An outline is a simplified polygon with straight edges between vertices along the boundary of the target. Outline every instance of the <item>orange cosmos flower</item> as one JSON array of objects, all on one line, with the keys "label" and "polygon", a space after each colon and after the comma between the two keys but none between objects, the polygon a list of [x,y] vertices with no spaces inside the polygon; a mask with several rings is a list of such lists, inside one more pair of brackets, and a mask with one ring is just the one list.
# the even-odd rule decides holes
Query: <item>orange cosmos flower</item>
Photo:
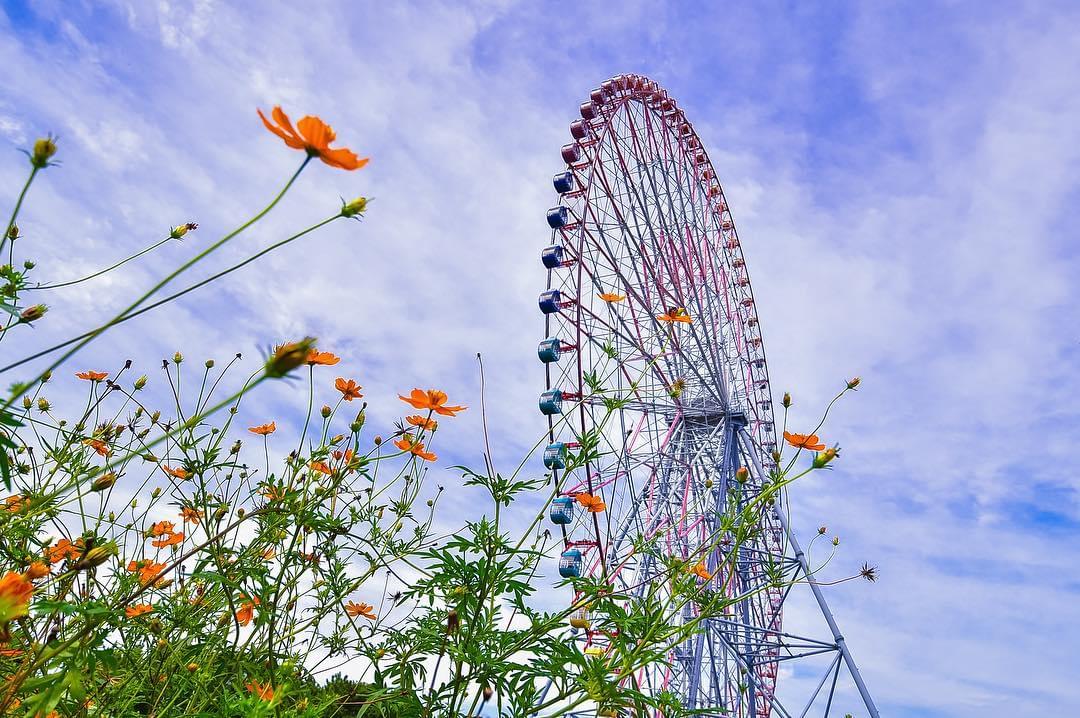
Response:
[{"label": "orange cosmos flower", "polygon": [[180,515],[183,521],[192,523],[198,525],[202,516],[200,514],[196,509],[188,507],[183,507],[181,510]]},{"label": "orange cosmos flower", "polygon": [[184,468],[172,468],[168,466],[162,466],[162,470],[168,475],[181,480],[187,479],[189,477],[189,473]]},{"label": "orange cosmos flower", "polygon": [[345,605],[346,613],[351,617],[356,617],[361,616],[370,620],[377,620],[377,615],[373,611],[373,606],[364,602],[358,603],[350,601]]},{"label": "orange cosmos flower", "polygon": [[130,561],[126,568],[130,571],[138,573],[140,582],[145,585],[155,581],[166,567],[166,564],[153,562],[148,560],[143,560],[139,561]]},{"label": "orange cosmos flower", "polygon": [[338,377],[335,382],[335,388],[343,394],[344,400],[351,402],[353,399],[362,398],[362,395],[359,390],[363,388],[353,380],[348,380]]},{"label": "orange cosmos flower", "polygon": [[367,164],[370,158],[359,158],[354,152],[345,148],[331,149],[328,145],[336,139],[336,134],[333,129],[319,118],[314,116],[305,116],[298,121],[295,130],[288,116],[281,109],[279,105],[272,109],[273,125],[259,109],[258,113],[266,128],[285,141],[286,145],[292,148],[304,150],[312,157],[317,157],[330,166],[348,170],[355,170]]},{"label": "orange cosmos flower", "polygon": [[12,620],[28,615],[29,604],[34,588],[31,582],[21,574],[13,572],[7,572],[0,580],[0,627]]},{"label": "orange cosmos flower", "polygon": [[174,532],[167,536],[153,541],[151,545],[155,547],[160,548],[175,545],[181,543],[185,537],[185,532]]},{"label": "orange cosmos flower", "polygon": [[125,610],[125,614],[127,618],[134,618],[153,611],[153,605],[148,603],[146,604],[138,604],[126,607]]},{"label": "orange cosmos flower", "polygon": [[426,391],[414,387],[409,397],[399,395],[399,398],[417,409],[426,409],[445,416],[453,416],[458,412],[465,410],[465,406],[445,406],[448,399],[446,394],[440,390],[430,389]]},{"label": "orange cosmos flower", "polygon": [[394,445],[403,451],[407,451],[420,458],[427,461],[434,461],[438,458],[433,452],[424,451],[424,443],[414,441],[411,436],[405,434],[401,439],[394,442]]},{"label": "orange cosmos flower", "polygon": [[249,427],[249,432],[259,435],[265,436],[275,432],[276,430],[276,423],[272,421],[272,422],[254,427]]},{"label": "orange cosmos flower", "polygon": [[438,425],[436,421],[419,415],[411,415],[404,418],[411,425],[416,426],[424,430],[431,431],[435,431]]},{"label": "orange cosmos flower", "polygon": [[263,496],[269,501],[274,501],[284,499],[286,494],[285,489],[271,486],[268,486],[263,492]]},{"label": "orange cosmos flower", "polygon": [[796,448],[805,449],[813,451],[820,451],[826,449],[825,444],[821,443],[819,437],[815,434],[804,435],[785,431],[784,436],[785,440],[791,445]]},{"label": "orange cosmos flower", "polygon": [[152,525],[150,532],[152,536],[160,536],[174,532],[175,530],[174,524],[170,521],[160,521]]},{"label": "orange cosmos flower", "polygon": [[598,294],[599,298],[608,303],[616,303],[625,300],[626,296],[614,293],[602,293]]},{"label": "orange cosmos flower", "polygon": [[671,323],[691,323],[692,321],[684,308],[672,308],[665,313],[658,316],[657,319],[664,322]]},{"label": "orange cosmos flower", "polygon": [[243,602],[240,609],[236,612],[235,617],[240,626],[245,626],[249,624],[253,618],[254,610],[261,602],[258,597],[254,597],[252,600]]},{"label": "orange cosmos flower", "polygon": [[690,572],[703,580],[707,581],[712,578],[712,574],[709,573],[704,563],[700,562],[688,570],[691,571]]},{"label": "orange cosmos flower", "polygon": [[576,500],[591,513],[598,513],[602,512],[606,509],[606,505],[601,497],[592,495],[588,493],[579,493],[574,496]]},{"label": "orange cosmos flower", "polygon": [[339,357],[330,352],[321,352],[315,349],[311,349],[307,357],[307,364],[311,366],[318,365],[325,365],[330,366],[335,365],[341,361]]},{"label": "orange cosmos flower", "polygon": [[83,542],[81,538],[74,545],[68,538],[62,538],[55,544],[48,549],[48,559],[51,564],[55,564],[67,559],[75,560],[79,558],[81,554],[83,546]]},{"label": "orange cosmos flower", "polygon": [[78,379],[92,381],[100,381],[106,379],[108,375],[108,372],[101,372],[89,370],[90,371],[79,372],[75,374]]},{"label": "orange cosmos flower", "polygon": [[20,495],[14,495],[4,499],[4,510],[12,513],[16,513],[29,506],[30,502],[30,498]]},{"label": "orange cosmos flower", "polygon": [[324,463],[317,461],[312,461],[310,464],[310,468],[315,471],[328,475],[330,475],[334,472]]},{"label": "orange cosmos flower", "polygon": [[110,450],[107,444],[102,440],[89,438],[82,441],[83,445],[89,446],[98,454],[102,456],[108,456]]},{"label": "orange cosmos flower", "polygon": [[247,682],[246,687],[248,691],[263,701],[272,701],[274,697],[274,691],[272,685],[268,684],[262,684],[256,680]]},{"label": "orange cosmos flower", "polygon": [[51,566],[41,561],[33,561],[24,573],[24,576],[29,580],[35,580],[43,577],[51,573]]}]

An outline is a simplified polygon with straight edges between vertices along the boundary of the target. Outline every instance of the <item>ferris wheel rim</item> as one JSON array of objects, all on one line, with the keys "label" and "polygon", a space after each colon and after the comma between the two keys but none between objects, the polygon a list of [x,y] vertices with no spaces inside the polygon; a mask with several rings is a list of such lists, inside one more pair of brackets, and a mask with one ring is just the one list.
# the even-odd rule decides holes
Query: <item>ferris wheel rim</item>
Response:
[{"label": "ferris wheel rim", "polygon": [[[594,183],[580,184],[581,171],[598,162],[598,155],[588,156],[588,162],[580,162],[582,143],[590,129],[588,111],[604,133],[613,132],[612,118],[627,104],[638,101],[644,108],[643,113],[655,109],[665,114],[665,131],[675,138],[682,160],[689,160],[693,151],[693,166],[700,168],[708,185],[704,195],[717,217],[727,252],[745,269],[745,258],[725,196],[707,152],[685,114],[658,84],[640,75],[620,75],[602,84],[582,106],[581,113],[587,126],[582,137],[582,127],[577,120],[571,126],[571,134],[575,141],[564,147],[562,153],[568,171],[583,190],[583,202],[587,214]],[[757,414],[752,438],[758,452],[770,443],[775,447],[775,425],[763,419],[771,419],[771,386],[754,296],[747,272],[740,291],[734,291],[725,283],[723,288],[724,298],[736,297],[753,320],[753,324],[746,321],[730,322],[741,331],[735,340],[741,351],[740,359],[746,367],[746,374],[742,377],[747,411],[759,405],[753,399],[764,403],[765,410]],[[576,391],[566,393],[583,403],[585,371],[582,349],[589,338],[580,319],[583,309],[581,288],[585,286],[584,275],[589,274],[584,257],[585,229],[580,229],[581,241],[575,264],[577,295],[575,333]],[[598,557],[590,567],[589,572],[607,572],[604,538],[610,539],[610,531],[602,535],[595,514],[593,520]],[[553,379],[549,363],[545,366],[546,392],[561,391]],[[549,416],[549,438],[554,443],[557,436],[556,428],[565,422]],[[587,412],[579,406],[578,414],[583,436],[586,431]],[[594,491],[591,472],[587,467],[584,485],[590,495]],[[549,211],[549,223],[553,228],[553,235],[565,235],[565,231],[551,223],[551,213],[563,206],[560,198],[560,206]],[[554,336],[550,330],[554,312],[545,317],[546,337]],[[676,396],[670,408],[681,415],[682,409]],[[549,267],[548,288],[550,293],[555,269]],[[617,412],[622,423],[625,419],[625,410],[620,407]],[[735,314],[742,320],[744,312],[736,304]],[[574,218],[583,226],[587,219],[582,216]],[[623,288],[631,286],[624,279]]]}]

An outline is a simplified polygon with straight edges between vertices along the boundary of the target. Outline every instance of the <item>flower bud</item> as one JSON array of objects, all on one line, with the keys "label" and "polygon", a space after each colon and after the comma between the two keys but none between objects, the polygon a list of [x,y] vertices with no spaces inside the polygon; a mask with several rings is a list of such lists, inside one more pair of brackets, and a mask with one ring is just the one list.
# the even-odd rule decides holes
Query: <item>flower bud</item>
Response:
[{"label": "flower bud", "polygon": [[155,410],[150,416],[151,423],[157,424],[159,420],[161,412],[159,410]]},{"label": "flower bud", "polygon": [[41,383],[45,383],[49,381],[52,375],[52,371],[48,370],[42,374]]},{"label": "flower bud", "polygon": [[354,433],[358,432],[363,428],[366,418],[365,412],[366,406],[366,402],[365,404],[358,413],[354,421],[350,426],[350,430]]},{"label": "flower bud", "polygon": [[111,487],[115,484],[117,478],[115,472],[109,472],[100,476],[93,481],[91,485],[91,490],[97,492],[103,491]]},{"label": "flower bud", "polygon": [[823,535],[828,532],[827,531],[827,527],[826,526],[822,526],[818,528],[818,531],[819,535]]},{"label": "flower bud", "polygon": [[781,454],[779,450],[773,450],[771,454],[771,456],[774,462],[779,462],[781,458]]},{"label": "flower bud", "polygon": [[243,519],[246,514],[246,510],[242,507],[241,507],[237,509],[237,517]]},{"label": "flower bud", "polygon": [[735,473],[735,479],[738,483],[743,484],[748,480],[749,476],[749,470],[745,467],[739,467]]},{"label": "flower bud", "polygon": [[368,199],[361,196],[347,203],[343,203],[341,211],[341,216],[348,217],[353,217],[359,214],[363,214],[366,210]]},{"label": "flower bud", "polygon": [[33,148],[33,152],[31,156],[31,162],[34,167],[40,169],[48,166],[50,158],[55,155],[57,148],[55,139],[50,135],[45,138],[41,138],[36,141]]},{"label": "flower bud", "polygon": [[27,395],[23,395],[22,402],[23,408],[28,409],[32,407],[33,403],[31,398]]},{"label": "flower bud", "polygon": [[382,445],[381,444],[383,440],[382,437],[378,435],[374,437],[373,441],[376,446]]},{"label": "flower bud", "polygon": [[173,360],[174,364],[180,364],[183,360],[182,352],[178,351],[174,353]]},{"label": "flower bud", "polygon": [[323,418],[328,418],[331,414],[332,411],[330,406],[326,405],[323,405],[320,412]]},{"label": "flower bud", "polygon": [[43,413],[47,412],[50,408],[50,403],[46,398],[42,397],[38,399],[37,406],[39,411]]},{"label": "flower bud", "polygon": [[193,673],[199,670],[199,664],[194,662],[190,662],[186,667],[189,672]]},{"label": "flower bud", "polygon": [[215,361],[212,359],[207,359],[204,364],[206,369],[212,369],[215,365]]},{"label": "flower bud", "polygon": [[134,383],[134,389],[139,390],[143,389],[146,385],[148,379],[146,375],[141,375]]},{"label": "flower bud", "polygon": [[29,323],[37,320],[43,317],[48,310],[47,306],[43,304],[35,304],[37,305],[32,305],[23,310],[20,315],[20,321],[24,323]]},{"label": "flower bud", "polygon": [[156,487],[151,493],[151,497],[155,499],[159,497],[161,495],[162,491],[161,487]]},{"label": "flower bud", "polygon": [[447,615],[446,628],[447,635],[456,633],[460,625],[460,621],[458,613],[456,609],[451,609]]},{"label": "flower bud", "polygon": [[782,404],[785,408],[789,408],[791,406],[792,402],[790,394],[787,392],[785,392],[782,400]]},{"label": "flower bud", "polygon": [[114,542],[109,542],[102,545],[92,548],[75,564],[74,569],[79,570],[93,568],[102,565],[110,559],[118,554],[118,545]]},{"label": "flower bud", "polygon": [[7,235],[8,239],[13,240],[17,239],[19,236],[19,228],[16,223],[12,223],[8,230]]},{"label": "flower bud", "polygon": [[25,270],[29,271],[36,267],[36,263],[30,260],[24,260],[23,265]]},{"label": "flower bud", "polygon": [[837,456],[839,452],[838,448],[830,447],[823,451],[816,453],[812,463],[813,468],[816,469],[824,468],[828,464]]},{"label": "flower bud", "polygon": [[197,229],[198,225],[195,223],[190,222],[188,223],[182,224],[172,228],[169,236],[173,239],[179,239],[185,236],[189,231]]},{"label": "flower bud", "polygon": [[838,536],[835,536],[832,540],[832,545],[834,546],[838,546],[840,541]]},{"label": "flower bud", "polygon": [[861,381],[860,377],[855,376],[847,382],[847,388],[853,390],[857,388],[860,385]]},{"label": "flower bud", "polygon": [[485,685],[482,690],[483,700],[486,701],[490,700],[493,694],[493,689],[489,686]]},{"label": "flower bud", "polygon": [[268,377],[275,378],[283,377],[296,368],[306,363],[308,355],[314,347],[315,339],[311,337],[307,337],[299,341],[287,343],[278,346],[266,361],[264,367],[265,372]]}]

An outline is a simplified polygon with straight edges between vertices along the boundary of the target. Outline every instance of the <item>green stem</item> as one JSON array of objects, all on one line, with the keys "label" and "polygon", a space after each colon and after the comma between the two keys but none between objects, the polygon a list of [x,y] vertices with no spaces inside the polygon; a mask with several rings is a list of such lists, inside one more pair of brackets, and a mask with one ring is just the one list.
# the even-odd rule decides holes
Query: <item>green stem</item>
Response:
[{"label": "green stem", "polygon": [[87,344],[123,319],[175,278],[188,269],[244,231],[261,219],[277,205],[294,183],[311,159],[309,155],[280,191],[268,205],[246,222],[226,235],[172,272],[108,322],[93,331],[88,336],[66,352],[20,391],[15,391],[0,409],[7,409],[26,392],[30,385],[36,384],[44,375],[58,367]]},{"label": "green stem", "polygon": [[[0,237],[0,252],[9,240],[11,230],[15,223],[25,197],[34,179],[40,168],[35,165],[20,193],[6,228],[2,237]],[[14,242],[12,239],[12,246],[9,250],[9,264],[13,264],[13,256]]]}]

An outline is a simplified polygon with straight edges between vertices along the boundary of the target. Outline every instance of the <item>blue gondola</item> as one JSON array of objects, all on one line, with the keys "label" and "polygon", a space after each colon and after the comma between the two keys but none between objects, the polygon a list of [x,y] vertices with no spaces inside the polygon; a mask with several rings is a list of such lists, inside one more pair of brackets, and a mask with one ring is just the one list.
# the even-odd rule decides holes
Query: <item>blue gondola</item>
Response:
[{"label": "blue gondola", "polygon": [[564,248],[560,245],[553,245],[543,249],[541,253],[541,258],[544,268],[553,269],[560,267],[564,260]]},{"label": "blue gondola", "polygon": [[538,302],[540,310],[545,314],[552,314],[559,311],[562,299],[561,294],[558,290],[549,290],[540,294]]},{"label": "blue gondola", "polygon": [[545,392],[540,395],[539,402],[539,407],[541,412],[546,415],[561,414],[562,408],[562,392],[558,389],[554,389]]},{"label": "blue gondola", "polygon": [[543,462],[545,466],[550,469],[564,469],[566,464],[567,448],[565,444],[561,442],[555,442],[546,447],[543,454]]},{"label": "blue gondola", "polygon": [[538,346],[538,356],[541,362],[546,363],[556,362],[560,359],[561,345],[560,339],[555,338],[548,338],[541,341]]},{"label": "blue gondola", "polygon": [[562,552],[559,564],[559,573],[564,578],[577,578],[581,576],[582,568],[582,555],[580,551],[575,548]]},{"label": "blue gondola", "polygon": [[558,193],[563,194],[572,191],[574,188],[574,176],[572,171],[567,170],[567,171],[555,174],[553,178],[553,184],[555,189]]},{"label": "blue gondola", "polygon": [[569,220],[569,213],[567,208],[562,206],[557,206],[548,210],[546,215],[549,226],[553,229],[557,229],[566,225]]},{"label": "blue gondola", "polygon": [[571,523],[573,519],[575,499],[568,497],[558,497],[553,500],[549,510],[549,517],[553,523],[560,525],[566,525]]}]

